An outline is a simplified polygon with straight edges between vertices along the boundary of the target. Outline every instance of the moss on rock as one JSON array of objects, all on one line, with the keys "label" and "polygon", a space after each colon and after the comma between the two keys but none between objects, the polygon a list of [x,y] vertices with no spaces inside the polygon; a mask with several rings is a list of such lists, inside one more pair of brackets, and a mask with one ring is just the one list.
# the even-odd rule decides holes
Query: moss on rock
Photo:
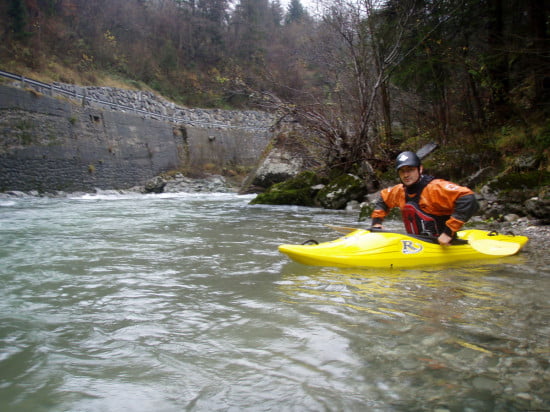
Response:
[{"label": "moss on rock", "polygon": [[483,187],[480,192],[485,200],[482,204],[483,214],[490,217],[502,216],[511,213],[522,215],[530,214],[539,217],[543,217],[543,212],[533,213],[532,208],[539,203],[531,201],[528,207],[527,203],[530,199],[537,198],[538,200],[545,201],[547,190],[550,184],[550,173],[545,170],[531,170],[519,172],[517,171],[512,172],[508,171],[494,178]]},{"label": "moss on rock", "polygon": [[343,174],[334,179],[317,193],[317,202],[326,209],[343,209],[350,200],[355,200],[362,201],[368,192],[366,185],[363,179],[351,174]]},{"label": "moss on rock", "polygon": [[[542,189],[550,184],[550,173],[543,170],[535,170],[518,173],[510,173],[504,174],[494,179],[488,183],[489,190],[496,194],[497,201],[505,203],[509,208],[515,204],[521,205],[527,200],[533,197],[539,196],[544,190]],[[515,207],[509,210],[517,211]]]},{"label": "moss on rock", "polygon": [[[358,221],[362,222],[363,221],[370,221],[371,215],[375,208],[375,201],[370,203],[363,203],[360,210],[359,215]],[[387,216],[386,215],[385,221],[392,220],[402,220],[401,216],[401,212],[399,208],[392,208]]]},{"label": "moss on rock", "polygon": [[490,185],[491,189],[498,190],[502,192],[507,192],[522,189],[533,189],[542,186],[550,185],[550,173],[543,170],[532,170],[519,173],[512,173],[504,174],[491,182]]},{"label": "moss on rock", "polygon": [[318,206],[315,200],[315,195],[318,190],[314,187],[325,182],[312,171],[306,171],[299,174],[295,177],[284,182],[279,183],[272,186],[265,192],[260,194],[249,203],[252,204],[292,205],[306,206]]}]

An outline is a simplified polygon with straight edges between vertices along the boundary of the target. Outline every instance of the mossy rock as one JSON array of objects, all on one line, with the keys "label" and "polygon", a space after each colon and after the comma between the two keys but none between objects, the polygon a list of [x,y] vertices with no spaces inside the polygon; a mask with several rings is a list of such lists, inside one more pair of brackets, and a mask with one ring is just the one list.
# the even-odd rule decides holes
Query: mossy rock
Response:
[{"label": "mossy rock", "polygon": [[318,190],[314,187],[325,182],[312,171],[305,171],[295,177],[284,182],[278,183],[272,186],[265,192],[258,195],[249,204],[292,205],[307,206],[318,206],[315,200],[315,195]]},{"label": "mossy rock", "polygon": [[499,176],[490,181],[481,191],[485,198],[493,202],[497,202],[497,206],[493,205],[490,209],[484,211],[484,214],[489,216],[513,213],[523,215],[528,212],[534,215],[539,216],[534,213],[525,209],[527,201],[533,198],[539,198],[544,201],[545,200],[547,188],[550,184],[550,173],[544,170],[529,171],[510,173],[506,173]]},{"label": "mossy rock", "polygon": [[503,195],[508,195],[517,193],[519,191],[533,191],[537,192],[541,188],[550,185],[550,172],[543,170],[537,170],[533,171],[527,171],[520,173],[511,173],[505,174],[496,178],[489,183],[489,186],[492,191],[497,192]]},{"label": "mossy rock", "polygon": [[337,177],[322,189],[318,193],[316,198],[318,203],[325,208],[330,209],[343,209],[349,201],[354,200],[362,201],[368,193],[368,191],[364,180],[352,174],[345,174]]},{"label": "mossy rock", "polygon": [[369,219],[373,211],[374,211],[375,205],[374,203],[364,203],[362,204],[361,204],[358,221],[363,222],[361,221],[365,221]]},{"label": "mossy rock", "polygon": [[[361,205],[358,221],[362,222],[363,221],[370,221],[372,212],[373,212],[375,207],[375,203],[373,202],[371,203],[365,203]],[[386,216],[385,220],[398,220],[398,221],[402,220],[401,211],[397,208],[391,208],[390,213]]]}]

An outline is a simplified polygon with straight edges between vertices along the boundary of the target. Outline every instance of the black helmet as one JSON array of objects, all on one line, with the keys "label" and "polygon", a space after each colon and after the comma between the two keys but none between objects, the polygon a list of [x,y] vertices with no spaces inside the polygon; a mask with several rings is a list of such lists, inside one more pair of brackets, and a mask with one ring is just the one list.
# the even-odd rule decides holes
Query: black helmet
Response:
[{"label": "black helmet", "polygon": [[413,152],[409,151],[406,151],[399,154],[396,159],[396,170],[399,170],[401,167],[406,166],[420,167],[421,165],[421,161],[419,157]]}]

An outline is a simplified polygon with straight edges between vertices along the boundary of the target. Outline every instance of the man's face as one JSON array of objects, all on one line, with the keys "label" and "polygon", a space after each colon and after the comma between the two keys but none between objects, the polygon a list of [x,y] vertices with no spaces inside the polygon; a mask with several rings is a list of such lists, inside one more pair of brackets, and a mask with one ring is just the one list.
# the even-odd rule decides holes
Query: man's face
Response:
[{"label": "man's face", "polygon": [[422,166],[418,167],[408,166],[403,166],[398,170],[399,176],[403,184],[408,187],[416,183],[419,179],[422,172]]}]

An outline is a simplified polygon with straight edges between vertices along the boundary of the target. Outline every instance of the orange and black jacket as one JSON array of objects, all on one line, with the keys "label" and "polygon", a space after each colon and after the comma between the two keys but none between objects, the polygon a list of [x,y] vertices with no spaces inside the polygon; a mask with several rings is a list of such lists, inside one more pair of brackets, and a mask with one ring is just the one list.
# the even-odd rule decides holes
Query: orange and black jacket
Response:
[{"label": "orange and black jacket", "polygon": [[371,216],[373,225],[381,223],[392,208],[399,207],[402,213],[404,224],[408,233],[423,234],[438,236],[442,233],[452,236],[478,211],[479,207],[475,195],[469,188],[463,187],[442,179],[436,179],[430,176],[422,175],[420,181],[408,188],[401,184],[382,190],[376,203],[375,208]]}]

